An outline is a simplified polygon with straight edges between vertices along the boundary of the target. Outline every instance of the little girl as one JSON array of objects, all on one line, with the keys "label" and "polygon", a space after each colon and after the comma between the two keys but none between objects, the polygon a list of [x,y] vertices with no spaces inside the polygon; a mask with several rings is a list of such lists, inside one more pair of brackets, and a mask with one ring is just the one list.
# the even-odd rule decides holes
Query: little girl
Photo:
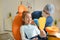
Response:
[{"label": "little girl", "polygon": [[[46,35],[46,34],[44,30],[39,30],[36,25],[33,25],[31,24],[32,20],[31,14],[27,11],[24,11],[23,14],[23,16],[22,16],[24,23],[25,21],[24,25],[22,25],[20,29],[22,30],[20,30],[21,34],[22,40],[42,40],[40,39],[47,36]],[[41,37],[42,38],[40,38],[40,37]]]}]

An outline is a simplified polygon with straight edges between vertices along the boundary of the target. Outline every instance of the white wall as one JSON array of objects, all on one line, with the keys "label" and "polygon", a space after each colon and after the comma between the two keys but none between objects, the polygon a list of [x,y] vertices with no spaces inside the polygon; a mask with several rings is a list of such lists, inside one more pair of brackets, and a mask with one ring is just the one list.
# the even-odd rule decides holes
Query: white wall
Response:
[{"label": "white wall", "polygon": [[[12,27],[10,23],[10,26],[8,22],[5,23],[5,21],[3,19],[9,20],[7,18],[9,12],[13,13],[12,14],[12,17],[13,19],[16,14],[18,6],[19,5],[21,0],[0,0],[0,12],[1,10],[0,15],[0,30],[3,30],[4,28],[4,27],[7,29],[11,29],[11,27]],[[31,4],[28,4],[32,6],[32,9],[30,10],[31,12],[35,10],[43,10],[43,7],[47,4],[49,3],[54,4],[55,8],[56,9],[54,14],[52,15],[54,19],[55,19],[59,20],[60,18],[59,19],[60,15],[60,0],[29,0],[27,1]],[[27,0],[23,0],[23,4],[27,6],[27,2],[26,4]],[[5,26],[6,23],[8,26],[5,27]],[[10,27],[8,27],[9,25]],[[25,3],[24,4],[24,2],[25,2]],[[60,25],[60,22],[59,23]]]},{"label": "white wall", "polygon": [[[12,13],[12,18],[14,18],[15,15],[16,15],[17,9],[19,4],[18,1],[20,1],[20,0],[0,0],[0,31],[3,30],[6,28],[6,29],[11,29],[12,26],[11,26],[10,21],[8,21],[9,19],[7,19],[8,18],[8,14],[10,12]],[[6,23],[8,26],[5,26]],[[7,22],[5,22],[5,18]],[[8,26],[9,26],[9,27]]]},{"label": "white wall", "polygon": [[3,31],[3,26],[2,23],[3,25],[3,21],[2,10],[2,0],[0,0],[0,32]]}]

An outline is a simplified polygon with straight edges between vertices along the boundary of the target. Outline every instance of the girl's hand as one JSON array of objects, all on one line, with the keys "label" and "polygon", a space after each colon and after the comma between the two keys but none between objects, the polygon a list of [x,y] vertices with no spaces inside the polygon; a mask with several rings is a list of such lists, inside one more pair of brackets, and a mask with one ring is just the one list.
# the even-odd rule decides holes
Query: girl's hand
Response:
[{"label": "girl's hand", "polygon": [[31,40],[38,40],[38,38],[34,38]]}]

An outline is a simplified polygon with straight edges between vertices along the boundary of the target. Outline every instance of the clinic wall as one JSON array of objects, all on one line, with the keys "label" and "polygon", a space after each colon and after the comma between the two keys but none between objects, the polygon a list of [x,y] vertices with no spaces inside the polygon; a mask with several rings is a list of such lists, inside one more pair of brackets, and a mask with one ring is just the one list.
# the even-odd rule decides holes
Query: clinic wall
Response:
[{"label": "clinic wall", "polygon": [[[4,18],[3,23],[3,29],[6,30],[12,30],[12,22],[16,14],[18,8],[19,2],[18,1],[20,0],[2,0],[2,4],[3,10],[2,8],[3,12],[2,13],[6,15],[3,15],[3,20]],[[11,18],[9,18],[9,13],[11,13]]]},{"label": "clinic wall", "polygon": [[[1,12],[0,12],[0,31],[4,30],[5,29],[11,30],[11,27],[12,27],[10,22],[9,22],[8,21],[11,21],[11,20],[7,19],[8,17],[9,12],[11,12],[12,15],[12,21],[14,19],[15,15],[16,15],[17,9],[19,4],[20,5],[20,0],[0,0],[0,10]],[[59,17],[60,17],[60,0],[28,0],[28,1],[27,0],[22,0],[25,1],[23,2],[24,5],[27,6],[27,3],[26,2],[29,2],[30,4],[29,5],[32,6],[32,9],[29,9],[32,12],[36,10],[43,10],[44,7],[47,4],[51,3],[51,4],[54,4],[55,7],[55,11],[54,14],[52,16],[54,20],[56,19],[59,20],[60,18]],[[58,21],[58,26],[60,26],[59,24],[60,24],[60,22]],[[5,19],[7,20],[5,21]],[[3,14],[5,14],[3,15]],[[6,24],[8,24],[6,25]],[[24,2],[25,2],[25,3]],[[6,21],[7,21],[7,22]]]},{"label": "clinic wall", "polygon": [[3,30],[3,26],[2,23],[3,25],[3,21],[2,10],[2,0],[0,0],[0,32],[4,31]]}]

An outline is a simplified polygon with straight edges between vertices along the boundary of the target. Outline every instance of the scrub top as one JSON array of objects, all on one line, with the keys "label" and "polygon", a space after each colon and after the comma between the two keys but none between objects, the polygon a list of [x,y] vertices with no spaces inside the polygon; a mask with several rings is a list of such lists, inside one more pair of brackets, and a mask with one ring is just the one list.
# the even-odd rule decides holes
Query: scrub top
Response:
[{"label": "scrub top", "polygon": [[52,26],[53,18],[50,16],[48,16],[46,20],[46,24],[45,27],[50,26]]}]

